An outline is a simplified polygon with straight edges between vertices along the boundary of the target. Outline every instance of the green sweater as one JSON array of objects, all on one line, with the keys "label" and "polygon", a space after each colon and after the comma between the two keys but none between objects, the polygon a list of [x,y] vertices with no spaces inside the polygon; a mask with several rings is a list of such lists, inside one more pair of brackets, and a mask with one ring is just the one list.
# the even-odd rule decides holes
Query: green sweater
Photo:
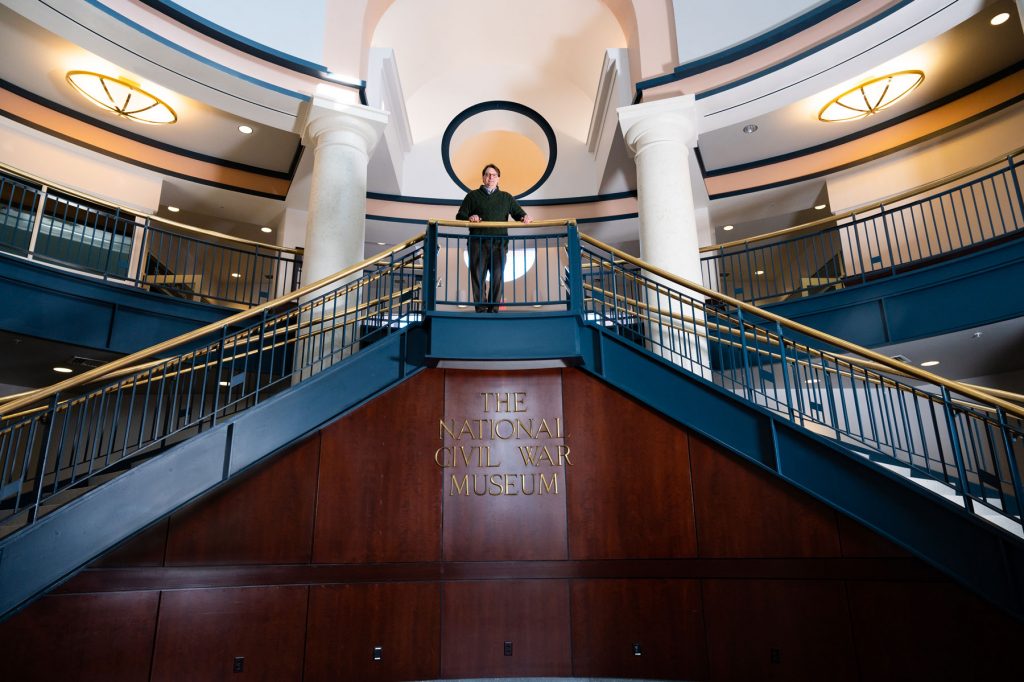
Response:
[{"label": "green sweater", "polygon": [[[463,201],[456,216],[456,220],[468,220],[471,215],[478,215],[482,221],[507,221],[510,215],[514,220],[521,221],[526,214],[512,195],[499,189],[489,195],[482,187],[470,191]],[[498,235],[507,234],[507,230],[503,228],[476,228],[481,233]],[[474,228],[469,231],[475,233]]]}]

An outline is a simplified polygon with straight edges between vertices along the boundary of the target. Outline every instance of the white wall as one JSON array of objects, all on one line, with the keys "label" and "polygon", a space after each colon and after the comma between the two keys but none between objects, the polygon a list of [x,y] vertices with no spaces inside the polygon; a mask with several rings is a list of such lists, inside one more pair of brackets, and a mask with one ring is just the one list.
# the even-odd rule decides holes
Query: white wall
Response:
[{"label": "white wall", "polygon": [[823,3],[822,0],[715,0],[673,0],[678,53],[682,64],[739,44],[781,25]]},{"label": "white wall", "polygon": [[283,53],[320,64],[324,62],[324,35],[321,29],[326,16],[326,0],[291,0],[284,2],[277,0],[218,0],[214,3],[207,0],[176,0],[177,4],[216,25]]},{"label": "white wall", "polygon": [[19,170],[98,198],[142,212],[155,213],[159,207],[163,181],[161,175],[76,146],[4,118],[0,117],[0,158],[7,164]]}]

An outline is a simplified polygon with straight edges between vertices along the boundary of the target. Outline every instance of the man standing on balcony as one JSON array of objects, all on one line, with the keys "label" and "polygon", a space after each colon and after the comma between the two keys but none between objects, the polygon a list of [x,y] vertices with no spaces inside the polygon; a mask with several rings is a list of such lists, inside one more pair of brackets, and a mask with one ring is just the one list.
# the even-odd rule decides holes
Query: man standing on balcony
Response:
[{"label": "man standing on balcony", "polygon": [[[503,274],[508,245],[506,228],[471,228],[469,240],[470,276],[476,312],[498,312],[503,290]],[[488,164],[482,171],[482,184],[480,188],[470,191],[464,199],[456,216],[456,220],[467,220],[472,223],[485,222],[505,222],[510,217],[526,224],[533,222],[512,195],[499,189],[500,170],[493,164]],[[485,291],[488,274],[490,281]]]}]

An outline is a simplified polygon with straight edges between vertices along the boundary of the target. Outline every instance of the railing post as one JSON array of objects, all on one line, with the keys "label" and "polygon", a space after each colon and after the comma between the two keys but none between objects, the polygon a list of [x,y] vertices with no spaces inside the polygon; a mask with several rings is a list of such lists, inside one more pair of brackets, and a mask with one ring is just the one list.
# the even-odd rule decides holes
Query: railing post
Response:
[{"label": "railing post", "polygon": [[788,371],[788,363],[786,354],[785,343],[781,324],[776,321],[775,326],[779,346],[781,366],[781,372],[783,376],[783,380],[788,414],[790,422],[795,423],[792,400],[792,396]]},{"label": "railing post", "polygon": [[1014,161],[1012,154],[1007,157],[1011,178],[1013,182],[1017,197],[1018,203],[1018,207],[1021,212],[1022,218],[1024,218],[1024,195],[1022,192],[1020,181],[1017,175],[1017,165]]},{"label": "railing post", "polygon": [[743,366],[745,381],[745,394],[748,401],[754,402],[753,395],[753,383],[750,365],[749,353],[746,340],[746,334],[742,308],[736,307],[740,341],[743,357]]},{"label": "railing post", "polygon": [[220,402],[219,400],[221,388],[226,388],[230,394],[231,386],[231,379],[229,375],[227,382],[229,386],[223,387],[220,385],[223,369],[225,352],[226,338],[228,334],[228,328],[226,325],[221,328],[221,334],[219,344],[219,350],[214,379],[214,399],[212,407],[210,428],[217,426],[217,413],[219,409]]},{"label": "railing post", "polygon": [[582,270],[581,243],[577,226],[575,221],[570,221],[567,226],[567,252],[569,271],[569,310],[573,313],[580,316],[584,315],[584,291],[582,279]]},{"label": "railing post", "polygon": [[27,252],[27,257],[30,261],[33,259],[42,220],[44,213],[47,196],[47,185],[41,185],[37,194],[38,202],[33,220]]},{"label": "railing post", "polygon": [[999,407],[997,410],[997,415],[1002,436],[1004,449],[1005,450],[1014,494],[1016,509],[1016,515],[1021,516],[1024,522],[1024,489],[1014,453],[1011,440],[1008,433],[1008,427],[1003,408]]},{"label": "railing post", "polygon": [[437,225],[436,221],[429,221],[425,234],[423,252],[423,277],[422,281],[423,309],[424,313],[434,311],[436,302],[437,276],[437,257],[439,246],[437,232]]},{"label": "railing post", "polygon": [[[57,414],[57,407],[59,403],[59,393],[55,393],[52,398],[48,412],[49,417],[46,423],[46,433],[41,445],[35,477],[35,492],[33,502],[28,515],[28,524],[33,523],[37,517],[42,498],[50,445]],[[55,468],[54,486],[56,485],[58,473]],[[75,465],[72,461],[72,473]],[[40,423],[42,417],[35,422]],[[30,444],[34,439],[29,439]]]},{"label": "railing post", "polygon": [[941,393],[950,439],[959,480],[959,491],[964,499],[965,508],[973,514],[974,510],[973,501],[969,494],[967,476],[959,441],[958,433],[952,408],[952,403],[947,386],[941,386]]},{"label": "railing post", "polygon": [[892,238],[891,234],[893,230],[890,227],[890,222],[884,206],[879,206],[880,211],[880,215],[882,219],[883,227],[890,264],[890,273],[895,274],[896,264],[893,254],[892,243]]}]

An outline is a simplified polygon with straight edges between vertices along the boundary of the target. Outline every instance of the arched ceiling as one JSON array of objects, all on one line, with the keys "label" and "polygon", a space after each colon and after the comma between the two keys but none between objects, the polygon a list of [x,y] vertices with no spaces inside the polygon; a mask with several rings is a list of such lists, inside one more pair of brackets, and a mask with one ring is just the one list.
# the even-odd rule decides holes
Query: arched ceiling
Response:
[{"label": "arched ceiling", "polygon": [[606,49],[626,47],[626,37],[614,14],[602,0],[519,0],[514,4],[469,0],[394,0],[382,15],[372,35],[372,46],[394,49],[414,140],[418,141],[439,136],[454,114],[478,102],[498,99],[526,103],[546,117],[560,132],[584,141],[591,116],[599,73]]}]

